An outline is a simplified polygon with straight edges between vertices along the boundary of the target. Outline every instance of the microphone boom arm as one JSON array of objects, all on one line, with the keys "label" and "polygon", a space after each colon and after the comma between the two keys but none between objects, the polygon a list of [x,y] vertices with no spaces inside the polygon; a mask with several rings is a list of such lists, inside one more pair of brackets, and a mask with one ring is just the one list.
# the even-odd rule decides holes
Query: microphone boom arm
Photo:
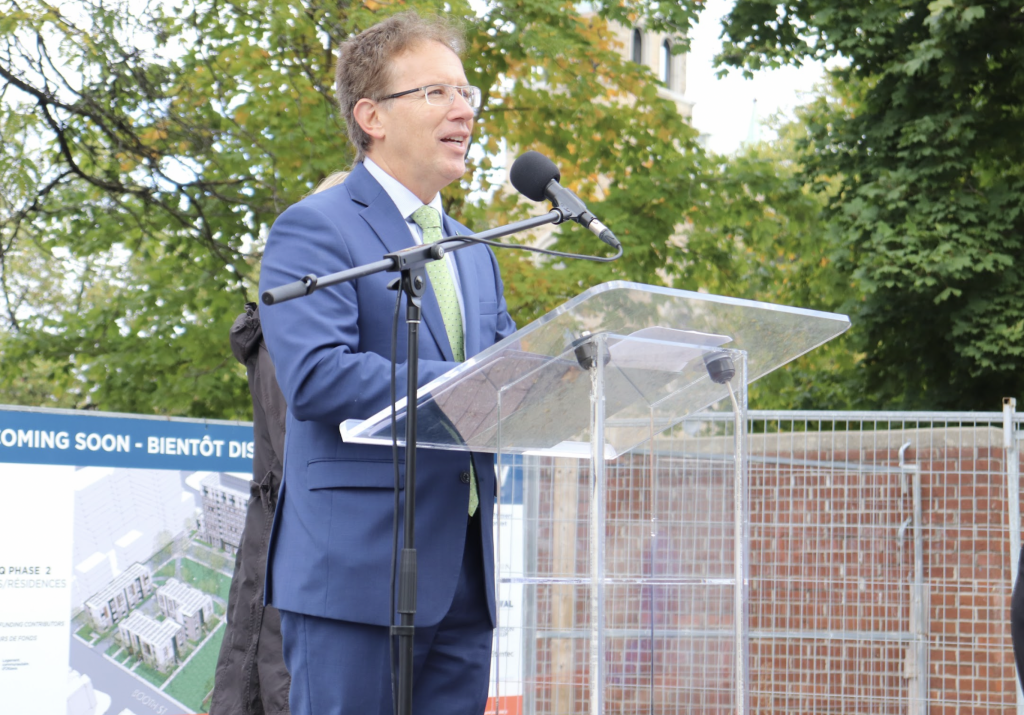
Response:
[{"label": "microphone boom arm", "polygon": [[568,209],[557,206],[546,214],[467,236],[462,240],[452,236],[442,244],[435,243],[419,245],[388,254],[380,261],[320,277],[310,274],[297,281],[263,291],[261,301],[268,306],[308,295],[320,289],[380,272],[398,272],[442,258],[445,252],[461,249],[476,243],[475,239],[490,240],[549,224],[559,224],[576,218]]}]

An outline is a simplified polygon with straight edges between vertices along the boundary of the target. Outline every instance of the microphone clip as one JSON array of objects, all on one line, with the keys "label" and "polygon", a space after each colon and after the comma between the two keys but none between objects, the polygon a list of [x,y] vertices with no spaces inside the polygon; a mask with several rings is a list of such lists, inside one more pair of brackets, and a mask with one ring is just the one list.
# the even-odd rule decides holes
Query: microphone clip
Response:
[{"label": "microphone clip", "polygon": [[558,210],[563,216],[562,221],[574,220],[582,223],[586,221],[593,220],[593,216],[589,213],[584,203],[571,191],[563,190],[558,179],[550,179],[545,191],[554,208]]}]

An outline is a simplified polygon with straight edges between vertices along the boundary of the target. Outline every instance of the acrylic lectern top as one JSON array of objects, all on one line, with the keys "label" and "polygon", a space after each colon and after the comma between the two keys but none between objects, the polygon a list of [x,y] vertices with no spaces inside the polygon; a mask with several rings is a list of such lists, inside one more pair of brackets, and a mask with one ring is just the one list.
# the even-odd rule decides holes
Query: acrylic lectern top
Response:
[{"label": "acrylic lectern top", "polygon": [[[595,347],[603,356],[605,458],[613,458],[683,420],[686,416],[728,396],[728,386],[711,381],[704,360],[705,354],[725,352],[735,356],[740,381],[744,363],[749,383],[846,331],[850,324],[847,316],[627,282],[611,282],[591,288],[419,389],[417,415],[419,447],[515,454],[544,454],[585,457],[590,455],[591,371],[581,367],[580,352]],[[343,440],[353,443],[391,444],[391,408],[364,420],[348,420],[340,426]],[[404,443],[405,399],[397,404],[399,443]]]}]

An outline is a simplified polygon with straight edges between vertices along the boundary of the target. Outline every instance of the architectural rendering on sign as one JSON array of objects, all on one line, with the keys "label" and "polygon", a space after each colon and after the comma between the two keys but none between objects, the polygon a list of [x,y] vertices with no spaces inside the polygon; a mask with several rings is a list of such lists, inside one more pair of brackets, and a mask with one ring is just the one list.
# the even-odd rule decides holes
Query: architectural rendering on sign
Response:
[{"label": "architectural rendering on sign", "polygon": [[158,588],[156,593],[158,606],[163,614],[183,626],[187,639],[193,641],[200,640],[205,624],[209,622],[214,613],[212,598],[207,594],[174,578],[169,578],[164,586]]},{"label": "architectural rendering on sign", "polygon": [[102,590],[88,599],[85,604],[96,630],[105,631],[122,619],[137,605],[152,592],[153,588],[149,569],[139,564],[134,564],[112,581]]},{"label": "architectural rendering on sign", "polygon": [[211,473],[202,480],[202,498],[205,539],[213,546],[235,553],[239,545],[245,517],[245,512],[249,497],[249,481],[224,473]]}]

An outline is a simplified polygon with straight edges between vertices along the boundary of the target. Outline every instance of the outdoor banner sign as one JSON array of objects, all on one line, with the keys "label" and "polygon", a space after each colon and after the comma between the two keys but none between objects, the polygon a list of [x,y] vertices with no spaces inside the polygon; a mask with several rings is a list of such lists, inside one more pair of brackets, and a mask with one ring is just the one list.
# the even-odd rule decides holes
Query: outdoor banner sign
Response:
[{"label": "outdoor banner sign", "polygon": [[[21,715],[179,715],[208,712],[216,663],[225,631],[225,614],[235,554],[250,493],[253,445],[252,423],[0,406],[0,485],[7,500],[0,526],[0,712]],[[518,634],[522,603],[521,586],[501,585],[499,595],[502,626],[496,634],[492,673],[506,683],[490,685],[489,713],[513,714],[521,708]],[[504,520],[495,526],[506,559],[521,560],[522,490],[522,461],[519,457],[501,470]]]},{"label": "outdoor banner sign", "polygon": [[499,504],[494,513],[494,541],[496,570],[498,574],[496,591],[498,624],[494,632],[490,670],[491,676],[485,715],[522,715],[524,698],[523,685],[524,592],[523,581],[506,579],[507,574],[523,574],[525,536],[524,531],[523,474],[524,464],[522,455],[505,455],[497,464],[501,488]]},{"label": "outdoor banner sign", "polygon": [[0,525],[0,712],[33,715],[171,715],[207,712],[214,668],[224,633],[224,617],[237,539],[249,494],[254,434],[250,423],[160,418],[79,411],[0,407],[0,477],[7,504]]}]

